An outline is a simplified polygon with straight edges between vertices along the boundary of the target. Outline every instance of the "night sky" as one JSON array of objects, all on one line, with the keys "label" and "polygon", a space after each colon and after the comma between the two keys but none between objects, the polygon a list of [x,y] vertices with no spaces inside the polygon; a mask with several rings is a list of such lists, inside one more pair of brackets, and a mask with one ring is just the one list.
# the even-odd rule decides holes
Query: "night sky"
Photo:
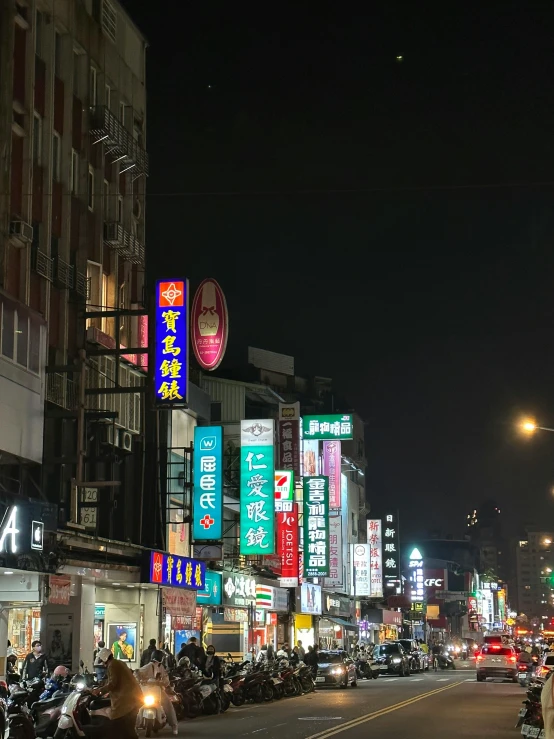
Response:
[{"label": "night sky", "polygon": [[245,361],[248,344],[297,357],[297,372],[331,376],[367,422],[368,486],[371,503],[394,499],[400,508],[404,533],[419,535],[436,526],[457,536],[463,532],[465,514],[486,497],[498,500],[510,534],[527,521],[554,520],[554,433],[523,441],[512,431],[520,413],[533,413],[542,424],[554,426],[554,4],[504,1],[478,4],[371,2],[361,14],[335,3],[334,10],[285,2],[274,6],[228,3],[139,3],[129,0],[126,5],[148,38],[149,104],[147,139],[151,162],[146,218],[149,277],[187,275],[193,288],[207,275],[220,280],[231,312],[228,362]]}]

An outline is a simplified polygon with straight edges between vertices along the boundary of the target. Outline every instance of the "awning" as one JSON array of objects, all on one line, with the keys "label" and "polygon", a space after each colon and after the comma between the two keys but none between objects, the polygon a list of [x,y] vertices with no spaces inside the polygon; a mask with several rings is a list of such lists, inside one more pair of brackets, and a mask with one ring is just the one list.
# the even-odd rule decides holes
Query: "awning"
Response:
[{"label": "awning", "polygon": [[326,619],[341,626],[342,628],[355,631],[359,631],[359,626],[340,618],[323,615],[322,618]]}]

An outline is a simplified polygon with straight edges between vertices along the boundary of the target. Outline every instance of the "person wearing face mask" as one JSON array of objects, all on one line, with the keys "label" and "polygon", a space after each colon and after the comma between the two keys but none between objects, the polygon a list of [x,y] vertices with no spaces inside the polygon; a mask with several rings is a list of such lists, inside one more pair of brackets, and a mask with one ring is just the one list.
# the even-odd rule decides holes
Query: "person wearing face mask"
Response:
[{"label": "person wearing face mask", "polygon": [[178,729],[177,720],[174,707],[165,690],[165,689],[171,685],[167,671],[163,665],[165,654],[162,650],[156,649],[151,654],[151,660],[149,663],[135,671],[135,675],[140,682],[146,682],[152,679],[159,681],[162,686],[161,697],[163,710],[166,715],[168,724],[172,729],[173,735],[178,735]]},{"label": "person wearing face mask", "polygon": [[218,684],[221,676],[221,662],[215,653],[215,647],[212,645],[208,645],[206,652],[206,658],[202,668],[204,674],[208,677],[212,677]]},{"label": "person wearing face mask", "polygon": [[42,654],[42,646],[39,640],[32,641],[32,650],[25,658],[22,671],[22,679],[30,680],[41,676],[47,665],[46,655]]}]

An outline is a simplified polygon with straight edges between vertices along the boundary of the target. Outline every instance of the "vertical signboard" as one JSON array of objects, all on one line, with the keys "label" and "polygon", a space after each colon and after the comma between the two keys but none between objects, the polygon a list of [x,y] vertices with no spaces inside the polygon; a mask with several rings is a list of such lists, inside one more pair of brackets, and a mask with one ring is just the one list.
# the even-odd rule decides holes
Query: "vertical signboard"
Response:
[{"label": "vertical signboard", "polygon": [[324,587],[327,589],[343,590],[344,585],[343,548],[342,529],[342,516],[330,516],[329,521],[329,576],[324,579]]},{"label": "vertical signboard", "polygon": [[304,554],[304,577],[325,577],[329,575],[329,481],[327,476],[316,476],[303,478],[303,502]]},{"label": "vertical signboard", "polygon": [[275,501],[294,501],[294,474],[292,471],[282,470],[275,470],[274,478],[275,482],[274,481]]},{"label": "vertical signboard", "polygon": [[279,419],[278,426],[279,448],[279,468],[285,470],[292,470],[296,477],[300,477],[300,405],[298,402],[290,404],[279,404]]},{"label": "vertical signboard", "polygon": [[352,595],[358,597],[373,596],[372,588],[371,551],[371,544],[361,543],[351,545],[352,567]]},{"label": "vertical signboard", "polygon": [[316,476],[320,473],[319,464],[319,441],[313,441],[303,440],[302,443],[301,468],[301,473],[302,477]]},{"label": "vertical signboard", "polygon": [[196,291],[192,306],[191,317],[191,333],[193,350],[196,358],[202,369],[212,371],[218,367],[222,360],[226,349],[228,334],[228,314],[225,296],[218,283],[214,279],[208,278],[203,281]]},{"label": "vertical signboard", "polygon": [[411,599],[412,603],[417,602],[422,602],[424,599],[424,586],[423,563],[423,559],[422,555],[417,547],[414,547],[411,551],[408,564],[409,576],[409,580],[411,588]]},{"label": "vertical signboard", "polygon": [[193,530],[193,541],[221,540],[223,532],[223,428],[218,426],[208,427],[198,427],[194,428]]},{"label": "vertical signboard", "polygon": [[341,481],[340,477],[341,473],[341,441],[322,441],[323,451],[323,474],[329,477],[329,503],[330,509],[341,509]]},{"label": "vertical signboard", "polygon": [[263,420],[241,420],[241,446],[240,467],[241,471],[240,506],[240,555],[271,554],[275,552],[275,504],[274,481],[274,422],[271,418]]},{"label": "vertical signboard", "polygon": [[384,583],[385,587],[396,587],[400,582],[400,559],[399,540],[398,513],[396,511],[386,513],[383,518],[383,567]]},{"label": "vertical signboard", "polygon": [[[298,551],[299,544],[298,539],[298,504],[291,502],[286,505],[282,504],[283,510],[276,512],[277,538],[277,552],[281,559],[281,568],[280,587],[298,587],[299,568]],[[290,507],[290,510],[283,509]]]},{"label": "vertical signboard", "polygon": [[157,280],[156,284],[155,305],[154,389],[157,404],[166,406],[183,405],[187,400],[188,378],[188,282],[184,280]]},{"label": "vertical signboard", "polygon": [[383,597],[383,573],[382,550],[382,523],[380,519],[369,519],[367,523],[367,539],[370,546],[371,593],[371,597]]}]

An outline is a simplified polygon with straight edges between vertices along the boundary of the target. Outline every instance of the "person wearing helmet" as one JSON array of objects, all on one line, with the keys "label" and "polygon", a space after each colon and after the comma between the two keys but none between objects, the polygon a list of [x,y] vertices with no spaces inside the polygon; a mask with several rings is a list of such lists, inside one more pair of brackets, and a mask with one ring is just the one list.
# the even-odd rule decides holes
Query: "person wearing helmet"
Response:
[{"label": "person wearing helmet", "polygon": [[168,724],[171,728],[174,735],[178,735],[178,729],[177,720],[174,708],[165,689],[170,686],[169,676],[163,664],[165,653],[159,649],[155,649],[151,655],[151,661],[146,665],[136,670],[135,675],[140,682],[146,682],[153,679],[159,681],[164,688],[161,692],[161,699],[163,711],[166,715]]},{"label": "person wearing helmet", "polygon": [[136,724],[138,711],[143,701],[141,686],[135,679],[133,673],[124,662],[115,659],[109,648],[99,649],[96,660],[96,664],[107,668],[108,683],[91,691],[96,695],[110,693],[113,736],[117,736],[120,739],[137,739]]}]

